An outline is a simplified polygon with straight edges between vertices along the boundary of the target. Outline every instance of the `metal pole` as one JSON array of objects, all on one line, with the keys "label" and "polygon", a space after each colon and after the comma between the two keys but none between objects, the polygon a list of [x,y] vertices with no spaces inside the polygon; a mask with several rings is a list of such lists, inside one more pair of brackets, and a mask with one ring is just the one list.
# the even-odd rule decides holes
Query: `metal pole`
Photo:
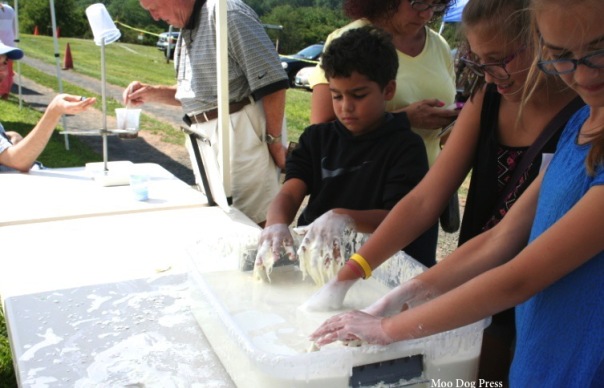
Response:
[{"label": "metal pole", "polygon": [[173,27],[174,26],[170,25],[168,31],[168,43],[166,49],[166,63],[168,63],[170,62],[171,52],[171,47],[172,35]]},{"label": "metal pole", "polygon": [[216,40],[217,54],[216,59],[218,88],[217,89],[218,116],[219,134],[222,147],[222,157],[221,166],[224,190],[227,198],[231,196],[232,189],[231,184],[230,153],[230,133],[229,108],[228,60],[227,33],[228,33],[227,18],[227,7],[226,0],[218,0],[216,8],[217,17],[216,36]]},{"label": "metal pole", "polygon": [[107,124],[106,92],[106,79],[105,56],[105,38],[101,38],[101,75],[102,109],[102,128],[101,132],[102,138],[104,171],[107,172],[108,170],[108,161]]},{"label": "metal pole", "polygon": [[[51,22],[52,22],[53,38],[55,55],[59,93],[63,93],[63,88],[61,76],[60,58],[58,42],[58,38],[56,28],[56,18],[55,13],[54,0],[50,0]],[[70,149],[68,136],[66,132],[64,135],[65,145],[66,150]],[[65,131],[67,131],[66,118],[64,114],[62,117],[62,124]]]},{"label": "metal pole", "polygon": [[[15,37],[14,41],[17,48],[20,42],[19,27],[19,11],[18,0],[15,0]],[[17,62],[18,82],[19,107],[19,109],[22,109],[22,88],[21,69],[21,65],[20,61],[15,61]]]}]

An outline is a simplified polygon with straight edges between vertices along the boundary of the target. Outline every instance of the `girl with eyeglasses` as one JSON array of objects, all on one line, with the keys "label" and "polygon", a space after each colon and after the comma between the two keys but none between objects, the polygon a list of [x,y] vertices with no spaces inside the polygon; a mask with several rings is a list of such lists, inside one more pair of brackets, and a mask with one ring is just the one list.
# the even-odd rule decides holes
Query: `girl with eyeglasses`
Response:
[{"label": "girl with eyeglasses", "polygon": [[[359,339],[378,344],[421,337],[468,324],[516,305],[517,338],[510,376],[510,387],[601,387],[604,382],[604,248],[604,82],[604,65],[600,60],[604,46],[603,2],[599,0],[532,0],[530,5],[537,45],[539,70],[532,66],[528,84],[532,85],[544,72],[554,75],[575,91],[588,104],[573,115],[564,128],[551,163],[534,181],[499,224],[464,244],[446,259],[411,282],[418,288],[432,289],[431,299],[417,306],[387,317],[356,311],[334,317],[324,323],[311,337],[321,345],[337,340]],[[377,303],[400,311],[410,286],[406,283]],[[520,117],[526,117],[538,88],[527,90],[521,102],[524,111]]]}]

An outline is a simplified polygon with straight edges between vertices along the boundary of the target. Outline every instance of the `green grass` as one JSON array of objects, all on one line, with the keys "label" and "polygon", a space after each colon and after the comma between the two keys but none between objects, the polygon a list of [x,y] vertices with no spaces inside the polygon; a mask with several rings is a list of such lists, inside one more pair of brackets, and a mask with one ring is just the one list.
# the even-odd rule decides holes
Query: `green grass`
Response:
[{"label": "green grass", "polygon": [[[131,81],[135,79],[154,84],[175,84],[175,79],[173,63],[166,63],[162,52],[153,47],[118,42],[105,47],[107,83],[119,86],[126,87]],[[74,38],[59,38],[59,52],[62,65],[67,43],[69,43],[74,65],[73,71],[99,79],[101,70],[100,63],[100,47],[95,45],[93,41]],[[24,34],[20,36],[20,46],[27,56],[45,61],[50,64],[55,64],[54,45],[52,38],[47,36],[37,36]]]},{"label": "green grass", "polygon": [[13,368],[11,353],[5,323],[3,311],[0,308],[0,388],[16,388],[17,386],[14,369]]},{"label": "green grass", "polygon": [[[125,87],[133,80],[139,80],[146,83],[170,85],[175,83],[175,75],[173,63],[167,64],[162,52],[153,47],[122,43],[116,43],[105,46],[106,70],[107,83],[115,85]],[[63,61],[66,46],[69,42],[75,68],[72,71],[100,79],[100,49],[93,41],[73,38],[60,38],[59,43],[59,52]],[[310,92],[300,89],[289,89],[287,93],[286,112],[289,140],[297,140],[302,131],[309,124],[310,106]],[[45,61],[50,64],[55,64],[53,41],[51,37],[29,35],[25,34],[20,37],[20,46],[28,56]],[[170,126],[149,118],[143,114],[141,125],[141,129],[152,130],[165,136],[164,140],[178,144],[182,144],[182,134],[177,130],[171,133]],[[56,78],[22,64],[22,74],[48,87],[56,88],[57,83]],[[70,93],[91,95],[85,90],[63,81],[63,90]],[[121,106],[115,101],[107,101],[107,112],[113,112],[115,108]]]}]

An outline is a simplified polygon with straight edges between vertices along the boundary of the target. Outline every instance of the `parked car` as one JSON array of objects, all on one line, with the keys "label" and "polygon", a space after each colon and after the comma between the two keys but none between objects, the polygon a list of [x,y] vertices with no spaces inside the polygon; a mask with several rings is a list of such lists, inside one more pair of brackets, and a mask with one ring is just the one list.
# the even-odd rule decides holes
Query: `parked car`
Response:
[{"label": "parked car", "polygon": [[305,67],[315,66],[318,62],[323,50],[323,43],[318,43],[307,47],[295,54],[291,55],[280,55],[281,63],[289,78],[291,86],[295,86],[295,77],[299,70]]},{"label": "parked car", "polygon": [[166,56],[168,55],[167,51],[168,43],[170,46],[170,59],[172,59],[178,38],[179,38],[180,32],[165,32],[161,33],[156,44],[156,46],[159,50],[163,51]]},{"label": "parked car", "polygon": [[313,67],[304,67],[297,72],[294,83],[296,87],[304,88],[308,90],[312,90],[309,83],[309,77],[311,73],[315,70],[315,66],[311,66]]}]

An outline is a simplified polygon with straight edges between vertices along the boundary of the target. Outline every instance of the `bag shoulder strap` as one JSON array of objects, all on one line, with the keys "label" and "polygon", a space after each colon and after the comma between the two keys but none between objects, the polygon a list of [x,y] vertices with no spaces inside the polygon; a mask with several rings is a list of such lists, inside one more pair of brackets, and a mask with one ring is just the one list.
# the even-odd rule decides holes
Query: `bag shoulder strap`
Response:
[{"label": "bag shoulder strap", "polygon": [[573,114],[580,108],[586,104],[580,97],[576,97],[554,116],[522,157],[520,162],[513,172],[512,176],[506,185],[500,196],[494,209],[496,211],[503,203],[507,197],[515,188],[521,177],[530,166],[543,148],[558,130],[562,129]]}]

